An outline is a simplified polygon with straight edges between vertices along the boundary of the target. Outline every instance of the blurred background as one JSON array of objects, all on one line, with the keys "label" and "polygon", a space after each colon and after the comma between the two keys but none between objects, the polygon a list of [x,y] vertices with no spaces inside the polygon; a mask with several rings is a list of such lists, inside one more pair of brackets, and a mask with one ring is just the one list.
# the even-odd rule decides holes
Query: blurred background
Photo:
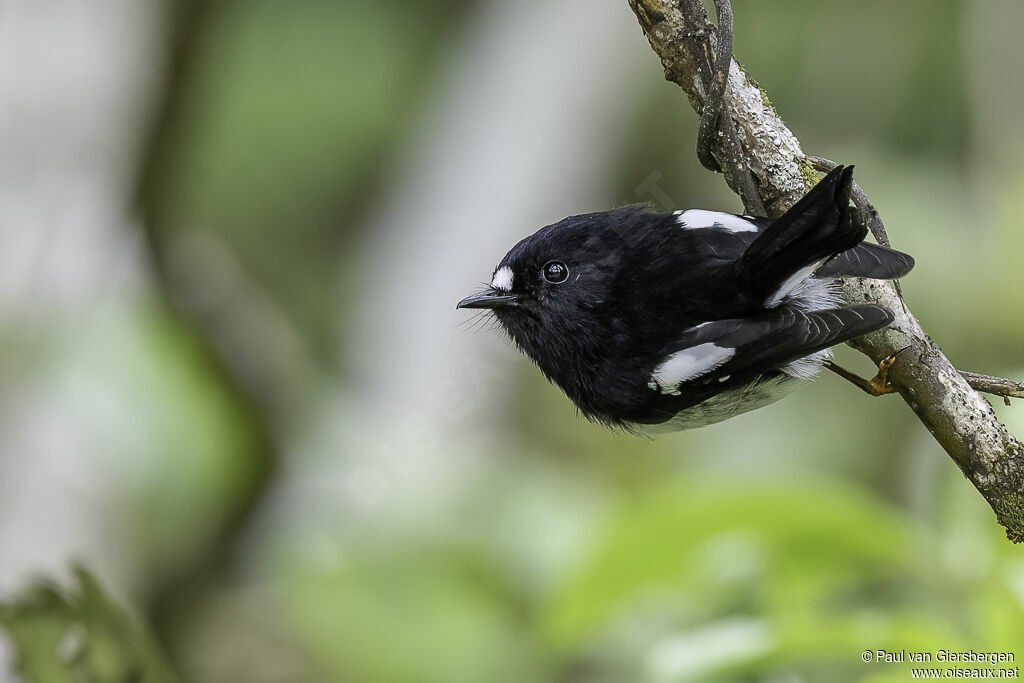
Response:
[{"label": "blurred background", "polygon": [[[611,433],[589,423],[485,322],[455,309],[516,240],[566,215],[637,202],[741,211],[739,201],[694,158],[697,117],[660,68],[626,2],[507,0],[220,0],[0,0],[0,681],[166,680],[168,666],[180,680],[200,682],[343,681],[908,681],[909,665],[864,664],[862,650],[1004,650],[1024,647],[1024,553],[1007,542],[986,504],[897,397],[871,399],[830,375],[774,406],[704,429],[649,440]],[[1024,378],[1022,292],[1024,51],[1017,35],[1024,9],[1018,0],[735,1],[735,51],[810,152],[851,164],[885,219],[893,245],[918,258],[903,293],[931,335],[962,369]],[[1023,436],[1024,403],[996,409]],[[842,348],[843,363],[870,376],[869,361]]]}]

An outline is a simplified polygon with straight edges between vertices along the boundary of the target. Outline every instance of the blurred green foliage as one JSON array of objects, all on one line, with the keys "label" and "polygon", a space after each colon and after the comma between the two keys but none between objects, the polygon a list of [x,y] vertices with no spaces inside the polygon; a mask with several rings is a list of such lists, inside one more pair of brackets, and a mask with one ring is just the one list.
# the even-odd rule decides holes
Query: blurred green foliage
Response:
[{"label": "blurred green foliage", "polygon": [[77,328],[73,343],[62,345],[47,373],[53,403],[82,414],[80,419],[92,436],[106,445],[102,457],[92,464],[100,476],[118,482],[116,503],[134,511],[115,520],[115,534],[146,561],[145,571],[150,580],[166,579],[197,555],[207,551],[215,536],[222,513],[242,497],[255,477],[247,455],[252,445],[244,417],[218,380],[205,353],[168,312],[162,301],[147,299],[139,302],[128,315],[110,308],[97,311],[90,320]]},{"label": "blurred green foliage", "polygon": [[[1004,541],[986,506],[896,399],[870,401],[827,378],[777,405],[708,429],[651,441],[607,432],[578,418],[570,404],[526,362],[515,361],[482,404],[501,414],[491,427],[439,445],[440,462],[417,463],[354,503],[351,469],[381,456],[359,428],[388,433],[402,415],[365,416],[364,397],[338,359],[362,330],[353,304],[376,286],[351,279],[375,238],[368,215],[390,200],[388,192],[435,99],[443,63],[454,58],[482,3],[236,0],[218,5],[188,97],[171,184],[172,230],[203,233],[238,270],[212,273],[230,294],[242,289],[275,313],[316,372],[294,378],[294,393],[272,383],[262,398],[287,408],[263,416],[283,459],[279,480],[244,537],[238,562],[183,603],[180,623],[156,625],[183,680],[201,683],[467,681],[693,681],[702,683],[895,681],[907,679],[907,666],[863,664],[865,649],[1024,651],[1024,554]],[[736,52],[800,137],[806,151],[857,164],[860,180],[881,210],[895,245],[916,255],[918,267],[902,288],[928,330],[964,369],[1019,375],[1024,319],[1000,293],[1021,290],[1024,173],[980,142],[972,91],[981,87],[964,18],[973,5],[961,0],[864,3],[736,0]],[[122,592],[145,599],[191,560],[210,552],[218,525],[252,484],[251,430],[196,340],[151,292],[66,327],[23,332],[23,374],[37,376],[50,404],[71,413],[103,454],[92,466],[111,487],[109,529],[135,582]],[[170,681],[149,636],[82,571],[73,591],[40,584],[0,603],[0,618],[25,681]],[[606,205],[639,201],[636,188],[656,170],[675,205],[739,209],[721,179],[700,169],[691,151],[697,120],[677,90],[666,83],[623,1],[623,34],[648,61],[621,139]],[[281,360],[286,344],[260,347],[271,327],[246,327],[244,296],[212,308],[210,319],[250,355],[230,360],[262,369]],[[493,254],[427,254],[431,258],[472,258],[489,268]],[[1022,433],[1024,405],[1000,410]],[[1020,137],[1012,116],[999,134]]]},{"label": "blurred green foliage", "polygon": [[354,544],[339,562],[300,567],[280,589],[288,598],[289,623],[303,638],[330,680],[377,681],[579,680],[594,681],[695,681],[728,683],[784,677],[817,681],[885,680],[909,675],[905,664],[864,664],[859,654],[866,649],[1016,651],[1024,635],[1023,562],[992,528],[983,543],[988,567],[968,581],[942,553],[948,546],[901,511],[854,487],[810,479],[775,485],[684,479],[646,487],[641,495],[612,506],[596,526],[600,529],[576,564],[551,577],[542,591],[525,590],[477,538],[460,543]]},{"label": "blurred green foliage", "polygon": [[[931,552],[937,546],[927,531],[915,527],[903,514],[851,488],[809,481],[794,485],[736,490],[734,484],[678,481],[652,489],[615,519],[596,549],[555,598],[546,617],[546,632],[560,648],[599,660],[604,670],[617,671],[618,680],[741,681],[752,675],[789,672],[816,681],[858,680],[871,672],[853,655],[894,642],[909,651],[929,651],[938,643],[951,650],[977,648],[979,633],[991,647],[1008,647],[1024,634],[1024,608],[1006,599],[1007,586],[994,585],[990,591],[1001,598],[998,612],[971,606],[970,593],[961,595],[960,614],[970,614],[967,623],[935,606],[934,595],[950,595],[949,579]],[[653,646],[637,653],[637,628]],[[697,653],[695,644],[708,640],[710,649]]]},{"label": "blurred green foliage", "polygon": [[455,1],[357,3],[308,0],[284,4],[273,0],[222,3],[202,48],[204,66],[187,93],[184,144],[177,153],[174,188],[176,224],[212,226],[252,274],[282,302],[313,351],[328,352],[334,342],[337,295],[327,291],[337,264],[337,254],[352,238],[350,221],[339,221],[337,216],[359,214],[405,137],[400,132],[410,124],[417,99],[424,97],[431,63],[446,30],[444,11],[459,7]]},{"label": "blurred green foliage", "polygon": [[0,626],[10,637],[17,651],[16,671],[28,683],[171,683],[175,681],[151,637],[135,618],[111,600],[92,575],[82,568],[75,568],[75,587],[65,590],[48,582],[39,582],[14,601],[0,604]]}]

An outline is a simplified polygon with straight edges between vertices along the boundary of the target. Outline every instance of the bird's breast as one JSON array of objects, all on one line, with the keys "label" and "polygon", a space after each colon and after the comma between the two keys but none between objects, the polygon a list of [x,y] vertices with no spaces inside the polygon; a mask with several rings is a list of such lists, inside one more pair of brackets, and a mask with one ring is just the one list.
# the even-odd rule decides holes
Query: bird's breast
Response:
[{"label": "bird's breast", "polygon": [[659,424],[639,424],[634,426],[640,431],[651,433],[662,433],[695,428],[723,421],[749,411],[755,410],[775,402],[787,395],[802,384],[802,380],[784,373],[758,379],[754,382],[723,390],[696,404],[679,411],[671,418]]}]

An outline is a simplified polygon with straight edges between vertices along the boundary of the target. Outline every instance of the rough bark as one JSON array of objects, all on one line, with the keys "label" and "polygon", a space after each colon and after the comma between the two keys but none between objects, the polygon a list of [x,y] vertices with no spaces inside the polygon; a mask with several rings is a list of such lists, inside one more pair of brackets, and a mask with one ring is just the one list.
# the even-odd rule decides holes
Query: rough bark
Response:
[{"label": "rough bark", "polygon": [[[843,294],[849,302],[875,301],[894,311],[897,320],[888,328],[854,340],[850,345],[877,362],[902,349],[889,373],[891,383],[945,451],[989,503],[1012,541],[1024,542],[1024,448],[998,420],[989,402],[973,389],[921,327],[893,284],[859,279],[842,280]],[[718,135],[710,136],[711,151],[730,187],[739,193],[748,210],[760,201],[769,216],[779,216],[818,180],[814,161],[803,154],[799,142],[769,102],[768,97],[735,61],[730,60],[726,90],[720,116],[732,120],[718,124]],[[714,94],[716,32],[701,0],[628,0],[663,67],[667,79],[682,87],[697,113],[706,112],[708,93]],[[720,14],[731,17],[726,0],[715,0]],[[740,176],[748,170],[755,183],[745,183]],[[729,128],[735,129],[735,138],[729,141]],[[726,33],[731,44],[731,24]]]}]

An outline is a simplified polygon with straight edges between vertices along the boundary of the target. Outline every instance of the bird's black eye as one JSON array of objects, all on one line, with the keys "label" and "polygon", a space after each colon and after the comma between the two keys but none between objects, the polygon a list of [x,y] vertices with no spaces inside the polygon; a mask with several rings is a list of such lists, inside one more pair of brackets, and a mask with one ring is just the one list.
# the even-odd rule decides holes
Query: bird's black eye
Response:
[{"label": "bird's black eye", "polygon": [[544,265],[542,270],[544,279],[550,283],[557,284],[565,281],[568,276],[568,269],[564,263],[557,261],[549,261]]}]

